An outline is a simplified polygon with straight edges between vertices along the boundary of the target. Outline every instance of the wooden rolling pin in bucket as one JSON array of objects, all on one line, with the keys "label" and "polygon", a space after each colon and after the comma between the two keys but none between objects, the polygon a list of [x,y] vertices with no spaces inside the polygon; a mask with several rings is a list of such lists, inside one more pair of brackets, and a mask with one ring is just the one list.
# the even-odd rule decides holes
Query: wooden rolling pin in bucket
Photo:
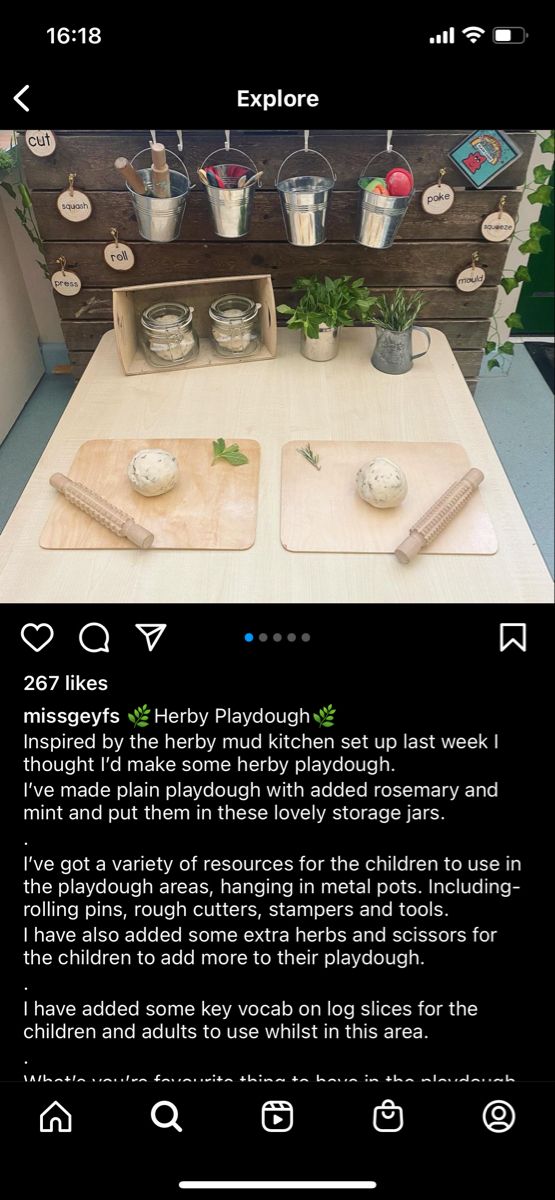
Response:
[{"label": "wooden rolling pin in bucket", "polygon": [[[131,197],[140,235],[146,240],[160,243],[171,242],[179,237],[188,194],[192,187],[186,166],[179,157],[159,143],[151,143],[150,149],[139,152],[130,162],[118,159],[115,164],[124,178]],[[177,160],[183,171],[171,170],[165,161],[167,155]],[[144,154],[150,157],[150,166],[137,169],[135,165]],[[137,185],[137,179],[142,187],[142,192]],[[125,168],[121,165],[123,161],[127,164]]]}]

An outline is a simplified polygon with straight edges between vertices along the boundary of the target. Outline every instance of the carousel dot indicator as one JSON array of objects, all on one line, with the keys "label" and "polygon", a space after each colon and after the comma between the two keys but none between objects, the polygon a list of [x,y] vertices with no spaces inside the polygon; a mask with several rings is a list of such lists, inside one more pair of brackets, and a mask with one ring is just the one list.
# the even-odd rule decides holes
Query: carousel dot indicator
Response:
[{"label": "carousel dot indicator", "polygon": [[273,634],[273,641],[276,642],[281,642],[282,638],[282,634],[278,632],[277,632]]},{"label": "carousel dot indicator", "polygon": [[244,638],[245,642],[250,643],[254,642],[254,635],[252,632],[249,632],[245,633]]},{"label": "carousel dot indicator", "polygon": [[267,642],[268,640],[268,634],[264,632],[263,632],[259,634],[259,641],[263,642]]},{"label": "carousel dot indicator", "polygon": [[287,640],[290,642],[295,642],[296,640],[296,636],[298,636],[294,633],[289,633],[287,636]]},{"label": "carousel dot indicator", "polygon": [[312,636],[308,633],[304,633],[302,634],[302,638],[301,640],[306,643],[310,641]]}]

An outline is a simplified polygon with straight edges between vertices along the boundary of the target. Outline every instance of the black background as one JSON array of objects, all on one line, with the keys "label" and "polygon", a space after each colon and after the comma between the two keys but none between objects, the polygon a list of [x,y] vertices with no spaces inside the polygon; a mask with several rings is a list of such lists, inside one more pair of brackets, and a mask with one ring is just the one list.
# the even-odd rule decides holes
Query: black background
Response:
[{"label": "black background", "polygon": [[[1,881],[5,920],[3,949],[6,983],[2,990],[4,1170],[15,1177],[10,1195],[176,1197],[178,1179],[377,1179],[377,1197],[542,1196],[549,1173],[553,1118],[549,972],[552,919],[552,812],[546,778],[551,732],[542,732],[551,686],[552,608],[509,606],[272,607],[32,606],[4,607],[4,868]],[[20,779],[8,774],[12,760],[18,766],[23,701],[55,706],[43,693],[23,694],[22,676],[32,671],[107,675],[113,690],[84,698],[88,707],[124,707],[163,694],[168,706],[292,707],[338,701],[337,728],[351,734],[379,724],[383,730],[501,729],[508,740],[495,760],[501,799],[466,810],[460,800],[444,826],[264,827],[196,830],[198,848],[210,836],[210,853],[233,840],[243,855],[254,842],[271,855],[317,847],[353,853],[438,853],[439,834],[446,853],[515,854],[526,864],[526,886],[519,899],[482,901],[480,923],[504,930],[495,947],[422,948],[426,966],[412,972],[378,969],[282,977],[271,971],[251,980],[242,971],[235,986],[228,972],[204,971],[198,991],[207,999],[237,989],[273,999],[302,993],[360,999],[457,998],[481,1004],[479,1019],[431,1025],[429,1042],[379,1043],[285,1043],[267,1074],[308,1073],[325,1048],[327,1073],[515,1075],[517,1084],[297,1085],[35,1085],[20,1083],[24,1071],[85,1074],[85,1043],[44,1043],[30,1051],[20,1040],[22,988],[38,986],[38,973],[21,968],[22,857],[29,830],[20,824]],[[4,15],[0,123],[82,129],[156,127],[321,128],[444,126],[469,130],[490,123],[506,129],[534,128],[543,118],[551,47],[540,22],[521,14],[438,16],[422,11],[248,9],[147,11],[99,9],[88,18],[58,7],[32,21],[21,9]],[[160,991],[154,972],[143,982],[116,973],[53,972],[41,972],[40,991],[139,994],[138,987]],[[157,1044],[156,1068],[179,1075],[216,1069],[204,1042]],[[94,852],[94,826],[82,830],[51,824],[31,831],[36,853]],[[170,829],[106,829],[112,852],[174,853]],[[319,108],[237,109],[237,88],[256,91],[318,92]],[[142,1074],[128,1045],[94,1042],[90,1072]],[[102,47],[50,47],[44,32],[51,25],[102,25]],[[270,1136],[260,1129],[260,1105],[279,1097],[295,1102],[295,1125],[290,1134]],[[488,1134],[480,1120],[483,1105],[496,1097],[514,1102],[518,1121],[507,1135]],[[392,1138],[371,1131],[371,1109],[388,1097],[404,1105],[405,1129]],[[74,1116],[74,1133],[59,1137],[39,1134],[38,1113],[55,1098],[66,1104]],[[82,623],[100,619],[112,632],[110,655],[88,656],[77,644]],[[430,47],[428,37],[453,22],[459,30],[475,20],[489,31],[474,47],[459,35],[456,46]],[[27,621],[53,623],[56,639],[40,656],[22,646],[18,630]],[[529,651],[499,653],[499,621],[528,620]],[[311,643],[244,644],[245,630],[311,631]],[[526,21],[530,36],[525,46],[497,47],[491,43],[491,25]],[[177,1103],[184,1132],[155,1129],[148,1114],[157,1098]],[[246,1042],[236,1050],[238,1068],[264,1071],[271,1046]],[[151,656],[134,626],[137,621],[166,621],[169,627]],[[408,776],[457,781],[439,754],[430,772],[422,756]],[[190,976],[177,968],[160,980],[164,998],[182,997]],[[389,680],[389,704],[378,710],[367,684],[380,674]],[[27,83],[28,116],[11,98]],[[467,909],[449,925],[474,924]],[[367,689],[362,708],[356,690]]]},{"label": "black background", "polygon": [[[10,608],[7,629],[18,660],[10,688],[14,744],[21,744],[20,714],[23,708],[116,708],[123,720],[106,731],[126,733],[129,706],[292,709],[332,703],[337,707],[335,733],[502,733],[501,749],[490,758],[468,752],[454,760],[437,751],[392,760],[398,771],[385,782],[499,782],[499,799],[439,803],[446,822],[379,825],[169,824],[93,825],[20,823],[21,776],[6,807],[13,853],[3,880],[10,920],[5,947],[15,984],[3,998],[5,1028],[9,1028],[7,1078],[20,1081],[24,1073],[165,1076],[264,1074],[289,1080],[290,1075],[429,1076],[515,1077],[517,1084],[399,1085],[151,1085],[14,1085],[18,1123],[25,1112],[27,1136],[40,1147],[37,1172],[63,1171],[68,1189],[75,1185],[75,1160],[90,1143],[122,1148],[127,1140],[142,1149],[123,1155],[120,1180],[163,1182],[169,1196],[179,1178],[378,1178],[380,1194],[393,1195],[414,1177],[414,1155],[426,1174],[428,1195],[441,1195],[455,1154],[459,1180],[473,1181],[475,1166],[463,1161],[470,1143],[506,1189],[519,1171],[538,1180],[542,1167],[538,1129],[547,1118],[545,1084],[552,1074],[545,1037],[549,1019],[545,919],[551,903],[552,854],[549,830],[551,816],[542,776],[547,750],[545,722],[536,683],[548,646],[551,609],[452,607],[441,612],[433,607],[324,606],[277,607],[43,606]],[[470,928],[475,924],[500,930],[494,945],[417,946],[425,965],[404,971],[394,968],[258,970],[191,969],[21,968],[21,860],[24,840],[38,855],[207,855],[290,857],[303,852],[363,857],[385,853],[522,858],[521,892],[511,899],[440,897],[449,917],[430,922],[437,927]],[[376,999],[393,1002],[460,1000],[480,1005],[478,1018],[424,1021],[428,1041],[254,1042],[22,1042],[22,987],[42,998],[187,999]],[[108,678],[108,692],[23,693],[23,675],[38,672]],[[405,1128],[395,1143],[370,1131],[370,1108],[390,1096],[405,1106]],[[261,1132],[260,1103],[279,1096],[295,1102],[295,1131],[280,1137]],[[63,1140],[37,1134],[37,1112],[57,1097],[74,1113],[75,1133]],[[508,1135],[487,1134],[480,1121],[483,1104],[498,1097],[514,1101],[519,1121]],[[154,1098],[177,1102],[185,1134],[153,1129],[148,1116]],[[101,621],[110,631],[110,654],[86,654],[77,637],[86,619]],[[56,638],[38,655],[18,641],[20,627],[31,619],[52,623]],[[528,651],[499,651],[499,621],[528,620]],[[165,621],[168,626],[152,654],[136,628],[135,621]],[[259,631],[283,633],[281,643],[256,641]],[[34,733],[54,732],[55,726],[27,726]],[[90,1162],[88,1178],[101,1168]],[[429,925],[418,917],[407,925]]]},{"label": "black background", "polygon": [[[290,128],[364,128],[384,124],[405,128],[415,121],[432,128],[447,125],[468,130],[492,123],[510,130],[538,121],[540,91],[551,75],[551,46],[539,14],[517,11],[448,14],[419,7],[397,9],[301,10],[252,4],[246,9],[192,9],[144,10],[94,7],[93,15],[76,14],[75,8],[52,6],[31,23],[14,11],[3,16],[2,93],[6,125],[31,125],[78,129],[171,127],[175,122],[190,129],[229,126],[241,129]],[[318,94],[318,108],[238,108],[238,88],[257,94],[281,90],[285,92]],[[102,27],[102,42],[97,45],[52,45],[46,31],[50,27]],[[492,29],[499,24],[527,26],[529,37],[523,45],[501,46],[492,43]],[[428,39],[452,24],[458,29],[454,45],[431,46]],[[474,45],[461,33],[470,23],[487,30]],[[22,98],[30,110],[28,116],[11,98],[27,83],[31,88]]]}]

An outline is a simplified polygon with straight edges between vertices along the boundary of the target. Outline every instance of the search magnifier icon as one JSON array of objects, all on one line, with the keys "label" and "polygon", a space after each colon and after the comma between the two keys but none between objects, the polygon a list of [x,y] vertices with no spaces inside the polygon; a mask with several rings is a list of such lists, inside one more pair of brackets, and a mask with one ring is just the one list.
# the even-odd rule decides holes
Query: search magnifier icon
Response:
[{"label": "search magnifier icon", "polygon": [[[171,1102],[163,1101],[159,1101],[151,1108],[151,1119],[154,1124],[160,1128],[165,1129],[170,1128],[174,1128],[179,1132],[183,1131],[178,1122],[179,1115],[177,1107]],[[160,1110],[169,1110],[170,1115],[169,1119],[160,1119],[158,1114]]]}]

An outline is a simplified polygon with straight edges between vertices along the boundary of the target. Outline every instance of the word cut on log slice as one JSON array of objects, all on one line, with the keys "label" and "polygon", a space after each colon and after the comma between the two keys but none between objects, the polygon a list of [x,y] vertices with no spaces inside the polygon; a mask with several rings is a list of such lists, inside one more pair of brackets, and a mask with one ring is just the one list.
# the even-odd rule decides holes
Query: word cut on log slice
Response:
[{"label": "word cut on log slice", "polygon": [[28,148],[32,154],[40,158],[52,155],[56,149],[56,140],[52,130],[27,130],[25,134],[25,141]]}]

